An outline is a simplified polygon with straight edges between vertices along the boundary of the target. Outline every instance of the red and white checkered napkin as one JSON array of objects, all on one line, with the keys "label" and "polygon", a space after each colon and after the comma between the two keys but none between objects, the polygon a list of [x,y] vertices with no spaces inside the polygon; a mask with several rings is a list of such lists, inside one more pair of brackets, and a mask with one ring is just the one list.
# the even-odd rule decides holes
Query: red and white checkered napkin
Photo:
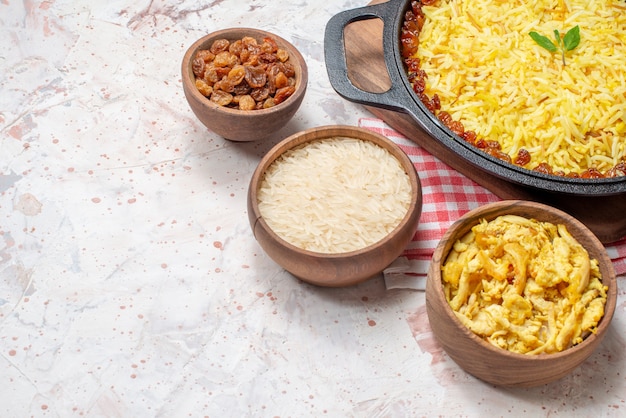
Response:
[{"label": "red and white checkered napkin", "polygon": [[[387,288],[404,288],[424,290],[429,263],[435,248],[442,236],[452,223],[467,212],[482,205],[500,200],[496,195],[450,167],[390,127],[380,119],[370,118],[359,119],[359,126],[383,135],[390,139],[400,146],[413,162],[419,174],[423,197],[422,213],[416,234],[401,256],[383,272]],[[606,247],[608,254],[613,261],[617,275],[626,275],[626,236],[623,240]]]}]

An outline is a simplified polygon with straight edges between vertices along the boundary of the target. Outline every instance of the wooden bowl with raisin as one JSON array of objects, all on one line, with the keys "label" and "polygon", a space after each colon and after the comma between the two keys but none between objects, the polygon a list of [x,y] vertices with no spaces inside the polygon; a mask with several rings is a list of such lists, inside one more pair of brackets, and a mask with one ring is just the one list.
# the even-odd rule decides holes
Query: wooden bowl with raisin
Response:
[{"label": "wooden bowl with raisin", "polygon": [[231,141],[251,141],[266,138],[286,125],[300,107],[306,91],[308,80],[308,70],[304,58],[292,44],[279,36],[262,30],[250,28],[231,28],[211,33],[194,42],[185,53],[181,67],[183,89],[187,100],[196,117],[210,130]]}]

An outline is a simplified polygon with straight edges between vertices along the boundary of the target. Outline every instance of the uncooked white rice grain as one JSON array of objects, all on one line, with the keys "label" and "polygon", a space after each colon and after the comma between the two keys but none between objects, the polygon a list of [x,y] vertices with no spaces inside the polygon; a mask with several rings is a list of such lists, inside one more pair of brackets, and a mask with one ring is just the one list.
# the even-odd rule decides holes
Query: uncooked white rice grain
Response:
[{"label": "uncooked white rice grain", "polygon": [[353,251],[378,242],[398,226],[407,213],[412,193],[409,177],[399,162],[389,151],[370,141],[350,138],[338,137],[312,141],[285,152],[269,166],[261,182],[258,193],[258,203],[261,215],[274,232],[289,243],[306,250],[323,253],[339,253]]}]

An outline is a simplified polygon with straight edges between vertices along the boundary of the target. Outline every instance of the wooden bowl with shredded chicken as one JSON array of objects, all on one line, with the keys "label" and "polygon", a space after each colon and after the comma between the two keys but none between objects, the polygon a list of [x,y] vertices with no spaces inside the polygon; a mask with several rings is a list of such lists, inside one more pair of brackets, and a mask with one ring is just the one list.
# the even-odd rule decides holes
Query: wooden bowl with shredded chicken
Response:
[{"label": "wooden bowl with shredded chicken", "polygon": [[568,214],[547,205],[524,201],[503,201],[484,206],[469,212],[453,224],[437,246],[430,267],[426,290],[426,304],[432,331],[450,357],[463,369],[477,378],[498,386],[527,387],[542,385],[562,378],[581,365],[598,348],[608,329],[615,310],[617,290],[615,271],[603,245],[587,227]]}]

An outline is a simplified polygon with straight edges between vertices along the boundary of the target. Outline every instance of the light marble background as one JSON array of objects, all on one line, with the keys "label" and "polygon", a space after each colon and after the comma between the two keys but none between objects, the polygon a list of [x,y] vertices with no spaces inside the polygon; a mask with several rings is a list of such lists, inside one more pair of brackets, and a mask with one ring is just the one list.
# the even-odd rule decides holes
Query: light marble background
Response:
[{"label": "light marble background", "polygon": [[[622,416],[626,410],[625,300],[621,290],[612,329],[602,347],[575,373],[553,384],[531,389],[497,389],[463,373],[440,349],[429,330],[422,291],[386,290],[382,278],[345,289],[322,289],[299,282],[267,258],[252,236],[245,211],[248,181],[261,156],[279,139],[302,129],[329,124],[357,124],[360,117],[371,117],[364,108],[341,99],[331,88],[326,74],[323,52],[324,27],[329,18],[340,11],[365,5],[367,0],[341,0],[336,2],[244,0],[184,1],[0,0],[0,416],[5,417],[225,417],[258,417],[551,416]],[[292,122],[265,143],[231,143],[211,133],[198,122],[185,102],[180,79],[180,59],[189,45],[207,32],[234,26],[259,27],[291,40],[307,58],[310,74],[308,95]]]}]

